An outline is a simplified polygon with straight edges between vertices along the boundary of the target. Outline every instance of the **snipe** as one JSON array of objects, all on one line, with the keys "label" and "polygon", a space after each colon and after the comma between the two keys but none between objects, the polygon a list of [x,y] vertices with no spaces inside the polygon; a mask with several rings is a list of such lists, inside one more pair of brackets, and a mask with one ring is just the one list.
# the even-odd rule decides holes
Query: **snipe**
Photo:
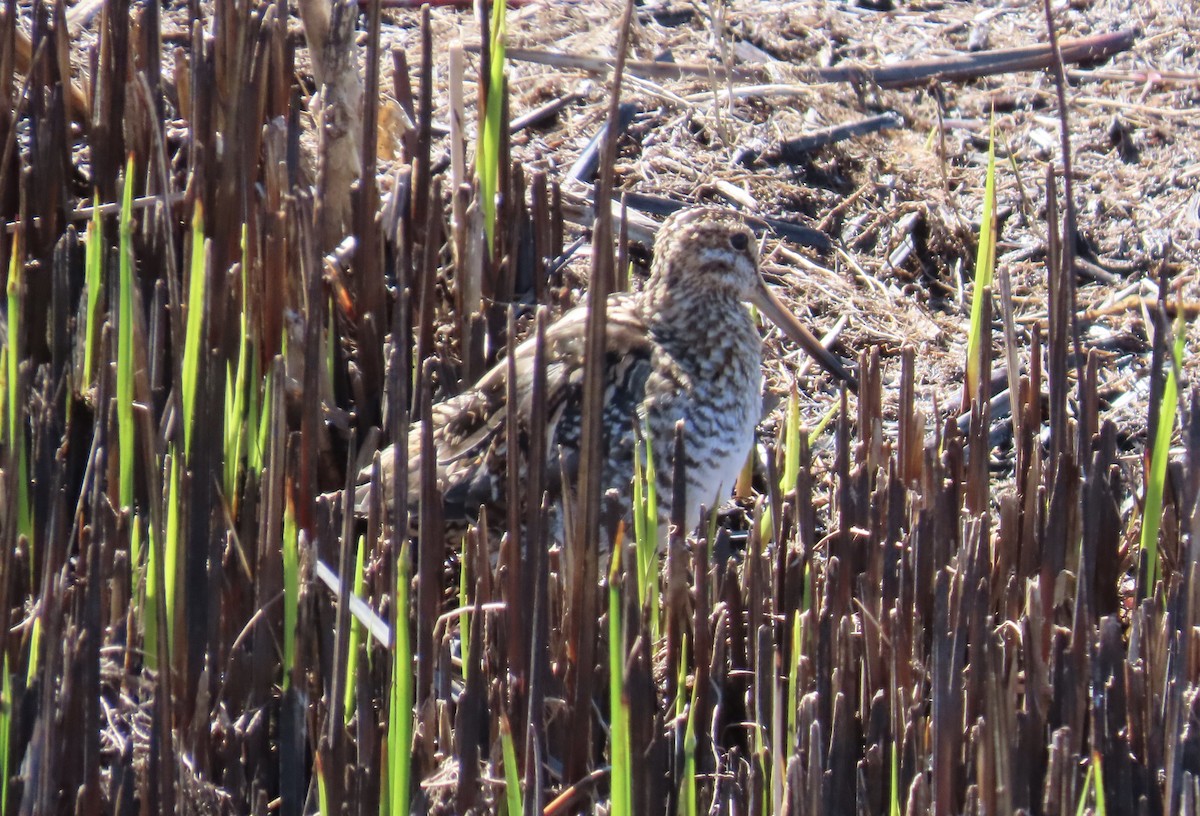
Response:
[{"label": "snipe", "polygon": [[[728,495],[752,444],[761,412],[762,342],[745,302],[754,305],[833,374],[855,389],[854,377],[774,296],[760,275],[757,240],[742,218],[730,210],[701,206],[668,217],[657,235],[649,280],[640,292],[611,294],[608,303],[604,424],[604,486],[623,496],[623,511],[629,514],[636,424],[644,429],[655,454],[659,508],[671,508],[675,425],[685,421],[686,503],[689,519],[697,520],[700,505],[713,506]],[[492,521],[503,519],[508,457],[504,424],[517,421],[526,429],[530,420],[534,348],[532,339],[516,348],[517,406],[507,405],[509,365],[503,360],[468,391],[434,406],[431,416],[447,529],[459,529],[485,506]],[[546,330],[547,479],[563,472],[574,479],[580,437],[586,306],[570,310]],[[414,525],[418,482],[420,425],[410,428],[409,476]],[[391,500],[392,448],[382,454],[382,497]],[[362,472],[355,502],[364,509],[370,470]],[[562,490],[556,479],[547,487],[553,493]]]}]

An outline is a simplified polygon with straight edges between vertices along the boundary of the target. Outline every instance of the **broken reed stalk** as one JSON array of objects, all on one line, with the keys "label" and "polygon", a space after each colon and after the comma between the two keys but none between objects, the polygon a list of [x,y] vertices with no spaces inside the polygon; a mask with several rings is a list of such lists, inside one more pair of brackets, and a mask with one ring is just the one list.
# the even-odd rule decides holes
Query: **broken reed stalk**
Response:
[{"label": "broken reed stalk", "polygon": [[[575,586],[550,546],[538,469],[546,454],[531,448],[520,545],[508,548],[493,576],[486,518],[467,546],[470,633],[448,631],[442,537],[421,541],[415,559],[420,582],[409,605],[408,480],[394,479],[388,524],[380,525],[378,487],[366,523],[365,593],[374,609],[388,609],[396,644],[412,633],[420,653],[373,651],[353,676],[343,660],[348,602],[304,581],[301,565],[348,550],[354,534],[311,511],[314,493],[342,481],[350,429],[330,431],[349,408],[359,424],[387,418],[400,473],[407,472],[409,408],[456,386],[456,359],[439,359],[434,320],[449,270],[439,250],[448,215],[429,153],[431,89],[423,78],[405,149],[414,169],[399,173],[382,229],[386,252],[354,263],[391,262],[396,288],[365,333],[391,328],[383,412],[346,371],[328,373],[324,281],[307,192],[298,186],[299,116],[289,49],[278,26],[256,37],[195,38],[187,72],[194,190],[207,207],[241,201],[194,238],[211,303],[188,367],[195,371],[193,419],[180,417],[187,338],[178,280],[167,247],[185,245],[186,208],[134,228],[133,306],[145,325],[133,427],[138,451],[133,505],[157,536],[176,503],[185,552],[174,576],[164,562],[130,562],[134,516],[113,511],[115,297],[96,305],[94,378],[67,383],[88,330],[67,320],[89,274],[59,233],[73,219],[67,203],[27,182],[73,162],[65,143],[37,130],[46,154],[12,153],[20,199],[2,219],[21,222],[5,322],[12,346],[6,398],[24,442],[0,451],[3,485],[13,485],[15,453],[28,455],[31,523],[22,535],[6,515],[0,561],[0,610],[13,752],[29,762],[0,769],[23,808],[53,812],[65,801],[122,814],[216,801],[301,813],[318,753],[331,801],[374,813],[380,800],[432,810],[442,805],[438,758],[459,764],[456,809],[494,807],[499,711],[514,725],[505,767],[523,765],[525,813],[604,805],[609,777],[584,729],[595,726],[600,687],[571,685],[596,663],[596,578]],[[1114,426],[1096,421],[1096,357],[1086,359],[1074,435],[1066,388],[1071,306],[1057,230],[1051,230],[1050,360],[1035,326],[1026,369],[1013,394],[1015,466],[1011,493],[987,481],[987,407],[981,397],[962,434],[952,422],[927,431],[915,387],[915,352],[902,351],[898,443],[887,443],[879,354],[865,355],[857,418],[843,410],[832,455],[801,433],[779,441],[781,461],[796,461],[795,485],[771,472],[769,526],[756,508],[753,535],[706,530],[690,553],[677,530],[667,554],[667,695],[657,692],[653,644],[630,608],[621,646],[631,725],[633,809],[666,801],[817,813],[828,800],[867,811],[941,809],[1063,812],[1102,790],[1113,812],[1174,812],[1192,802],[1200,765],[1190,748],[1195,559],[1199,526],[1194,508],[1200,445],[1193,399],[1185,463],[1169,464],[1161,599],[1122,608],[1123,485]],[[169,103],[149,77],[125,99],[129,27],[120,1],[102,25],[96,102],[106,117],[86,134],[96,159],[98,284],[115,292],[115,171],[103,158],[124,159],[126,133],[138,167],[155,167],[156,103]],[[217,484],[215,440],[228,438],[227,371],[239,354],[241,319],[246,320],[268,382],[262,472]],[[513,266],[482,282],[507,299],[515,285],[520,231],[533,229],[535,300],[554,298],[563,241],[562,194],[543,177],[531,178],[529,228],[515,176],[499,229]],[[181,477],[179,502],[163,502],[164,444],[180,451],[187,421],[201,443]],[[153,569],[157,585],[178,584],[179,621],[167,620],[158,602],[134,605],[136,568]],[[216,151],[217,134],[228,137],[217,100],[243,100],[242,149]],[[322,692],[357,683],[357,715],[340,719]],[[1050,370],[1051,446],[1040,443],[1042,365]],[[152,173],[169,211],[188,179]],[[422,524],[438,530],[436,492],[426,483]],[[232,751],[245,762],[244,773],[214,778]],[[386,714],[390,792],[379,788]],[[53,74],[40,66],[30,94],[46,97]],[[37,610],[41,641],[27,637],[23,609]],[[232,26],[253,27],[248,12],[222,5]],[[432,34],[425,16],[423,66],[430,77]],[[284,338],[284,313],[302,316],[298,333]],[[51,337],[22,329],[54,315]],[[229,273],[236,263],[248,277],[245,297]],[[177,629],[178,653],[165,654],[168,628]],[[451,655],[463,643],[464,685]],[[160,668],[151,681],[147,659],[151,646]],[[500,579],[519,560],[519,582]],[[546,314],[536,316],[544,356]],[[195,761],[179,776],[181,754]]]},{"label": "broken reed stalk", "polygon": [[[600,179],[595,192],[597,198],[596,219],[593,235],[593,267],[586,329],[583,395],[581,402],[582,424],[578,486],[579,503],[576,526],[567,536],[567,546],[575,550],[576,572],[570,576],[573,597],[579,602],[570,621],[567,640],[575,645],[576,659],[572,668],[571,701],[576,720],[577,739],[567,755],[563,771],[567,779],[580,779],[587,773],[590,751],[591,716],[587,714],[593,694],[593,666],[595,662],[598,607],[597,580],[599,576],[597,562],[601,539],[603,455],[602,438],[607,298],[615,280],[611,210],[620,92],[633,15],[633,1],[627,0],[621,24],[609,106],[609,132],[601,152]],[[611,551],[613,543],[610,539],[607,549]]]}]

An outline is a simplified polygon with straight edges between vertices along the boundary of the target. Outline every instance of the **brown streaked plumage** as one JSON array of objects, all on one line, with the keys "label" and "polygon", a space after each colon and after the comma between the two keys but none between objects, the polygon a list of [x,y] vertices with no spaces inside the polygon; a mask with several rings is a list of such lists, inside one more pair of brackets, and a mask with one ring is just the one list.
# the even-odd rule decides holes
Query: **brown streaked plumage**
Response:
[{"label": "brown streaked plumage", "polygon": [[[761,339],[744,302],[752,303],[841,380],[856,388],[852,375],[778,301],[760,277],[757,241],[741,217],[732,211],[706,207],[681,211],[666,220],[657,235],[649,280],[640,292],[611,294],[607,306],[603,485],[624,497],[624,512],[629,513],[636,423],[645,429],[655,454],[660,509],[670,509],[673,489],[673,438],[677,420],[685,422],[686,498],[689,519],[697,520],[700,505],[712,506],[727,497],[750,448],[761,410]],[[534,344],[530,339],[515,350],[517,408],[507,405],[509,364],[502,360],[470,390],[433,407],[431,418],[447,529],[459,528],[484,505],[491,519],[503,518],[507,457],[505,424],[515,420],[527,426],[531,414]],[[563,472],[574,479],[579,445],[587,310],[582,305],[569,311],[546,329],[547,479]],[[410,429],[410,492],[415,510],[419,468],[420,424]],[[382,497],[391,498],[391,448],[382,456]],[[362,472],[356,500],[360,512],[365,505],[370,469]],[[555,478],[547,487],[554,494],[562,489]]]}]

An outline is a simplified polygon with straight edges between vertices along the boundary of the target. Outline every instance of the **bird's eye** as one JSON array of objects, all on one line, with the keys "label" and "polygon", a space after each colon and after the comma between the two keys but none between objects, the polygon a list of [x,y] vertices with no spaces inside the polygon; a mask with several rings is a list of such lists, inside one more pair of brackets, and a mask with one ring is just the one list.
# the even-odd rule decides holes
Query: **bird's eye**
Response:
[{"label": "bird's eye", "polygon": [[743,233],[735,233],[730,238],[730,243],[733,248],[738,251],[744,251],[748,246],[748,237]]}]

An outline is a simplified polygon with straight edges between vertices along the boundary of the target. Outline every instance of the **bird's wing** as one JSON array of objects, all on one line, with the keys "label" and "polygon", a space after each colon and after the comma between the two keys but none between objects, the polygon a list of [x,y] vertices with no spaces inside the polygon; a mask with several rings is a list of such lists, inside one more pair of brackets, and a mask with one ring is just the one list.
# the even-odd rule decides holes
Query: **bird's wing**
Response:
[{"label": "bird's wing", "polygon": [[[502,359],[469,391],[436,406],[433,412],[439,464],[448,464],[477,454],[501,432],[511,412],[507,403],[509,362]],[[579,306],[569,311],[547,328],[545,339],[545,394],[549,431],[553,440],[553,427],[567,405],[579,402],[583,383],[586,339],[587,307]],[[648,364],[651,352],[651,340],[629,294],[619,294],[609,297],[606,348],[606,390],[610,390],[633,377],[644,383],[644,374],[638,363]],[[525,428],[532,414],[536,339],[530,337],[515,349],[517,417]]]},{"label": "bird's wing", "polygon": [[438,466],[450,465],[476,453],[502,428],[507,415],[507,372],[497,375],[498,365],[477,386],[464,393],[433,406],[432,411],[435,447],[438,453]]},{"label": "bird's wing", "polygon": [[[604,406],[609,407],[633,397],[635,404],[622,406],[623,413],[630,413],[640,401],[654,346],[632,295],[621,293],[610,297],[607,311],[604,372]],[[582,411],[582,394],[585,372],[587,307],[580,306],[567,313],[547,330],[546,394],[547,414],[552,424],[558,422],[563,415]],[[527,358],[518,358],[518,410],[523,420],[527,421],[532,412],[533,353],[531,348]],[[547,429],[554,441],[554,427]]]},{"label": "bird's wing", "polygon": [[[513,411],[508,404],[509,361],[501,360],[468,391],[433,406],[431,415],[439,475],[447,503],[477,508],[480,501],[498,495],[508,466],[505,427],[515,416],[523,435],[528,433],[532,409],[535,351],[535,338],[528,339],[514,350],[516,407]],[[546,329],[545,343],[546,454],[551,464],[547,475],[553,482],[564,469],[572,478],[577,468],[579,432],[581,427],[587,315],[586,305],[571,309]],[[632,295],[621,293],[609,297],[606,334],[604,415],[602,421],[607,429],[631,421],[641,404],[655,347]],[[413,424],[409,438],[409,480],[419,473],[421,424]],[[558,467],[558,451],[561,446],[571,455]]]}]

